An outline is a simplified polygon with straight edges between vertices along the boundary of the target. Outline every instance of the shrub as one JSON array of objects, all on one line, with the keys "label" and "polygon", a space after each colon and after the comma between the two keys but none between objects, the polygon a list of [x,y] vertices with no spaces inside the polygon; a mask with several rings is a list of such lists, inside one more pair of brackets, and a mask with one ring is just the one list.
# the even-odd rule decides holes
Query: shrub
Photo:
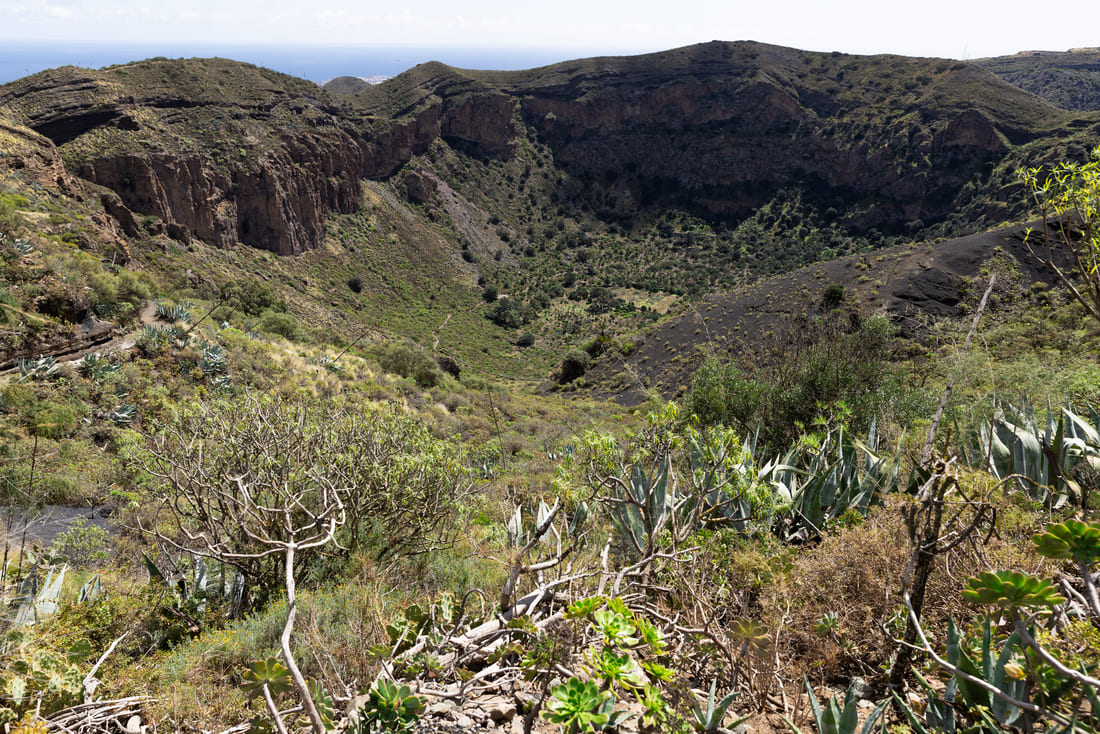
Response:
[{"label": "shrub", "polygon": [[391,343],[382,347],[378,354],[379,363],[385,371],[413,379],[420,387],[434,387],[443,380],[443,372],[432,356],[417,345],[406,343]]},{"label": "shrub", "polygon": [[271,287],[257,280],[249,278],[243,278],[228,282],[221,289],[220,296],[236,308],[250,315],[259,315],[265,311],[285,312],[287,308],[285,302],[280,299]]},{"label": "shrub", "polygon": [[523,348],[531,347],[535,342],[535,336],[529,332],[525,332],[516,340],[516,346]]},{"label": "shrub", "polygon": [[357,276],[353,276],[347,280],[347,284],[350,290],[357,294],[362,292],[363,286],[363,282],[361,278]]},{"label": "shrub", "polygon": [[22,217],[17,210],[15,204],[7,198],[0,198],[0,237],[13,236],[17,233],[22,224]]},{"label": "shrub", "polygon": [[571,349],[564,357],[559,372],[558,383],[565,384],[571,382],[584,375],[591,365],[591,358],[588,353],[580,349]]},{"label": "shrub", "polygon": [[514,299],[505,297],[498,300],[490,307],[486,317],[496,324],[508,328],[517,328],[527,323],[533,315],[529,306]]},{"label": "shrub", "polygon": [[77,568],[100,567],[110,558],[108,531],[94,524],[89,524],[85,519],[81,518],[71,524],[68,529],[57,536],[50,548],[52,554],[65,556],[69,564]]},{"label": "shrub", "polygon": [[297,339],[300,335],[299,325],[297,320],[292,314],[276,311],[266,311],[263,315],[260,322],[260,329],[266,332],[279,335],[291,340]]},{"label": "shrub", "polygon": [[81,416],[81,412],[76,405],[64,404],[46,404],[32,418],[33,422],[31,429],[35,435],[45,438],[58,439],[72,435]]},{"label": "shrub", "polygon": [[822,298],[822,308],[825,310],[831,310],[838,307],[843,301],[846,294],[845,286],[841,283],[833,283],[825,288]]},{"label": "shrub", "polygon": [[708,359],[697,372],[685,402],[705,426],[723,422],[749,434],[760,425],[762,442],[774,449],[788,445],[798,437],[803,427],[810,427],[816,419],[838,414],[849,416],[851,427],[864,433],[875,418],[892,418],[903,426],[925,407],[921,389],[905,386],[901,371],[890,363],[893,327],[886,319],[874,318],[864,320],[854,332],[845,333],[842,318],[808,324],[792,324],[793,328],[772,351],[770,365],[741,369],[736,365]]}]

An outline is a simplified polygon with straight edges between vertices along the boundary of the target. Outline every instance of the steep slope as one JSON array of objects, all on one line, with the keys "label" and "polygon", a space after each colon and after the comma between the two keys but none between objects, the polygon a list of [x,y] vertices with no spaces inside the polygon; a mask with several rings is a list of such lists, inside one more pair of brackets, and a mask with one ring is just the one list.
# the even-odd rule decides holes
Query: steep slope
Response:
[{"label": "steep slope", "polygon": [[[467,106],[470,112],[460,129],[442,130],[442,136],[484,144],[484,137],[507,130],[505,117],[513,103],[529,136],[551,149],[556,167],[586,184],[588,196],[613,181],[617,199],[646,204],[688,207],[706,217],[736,221],[771,199],[780,189],[797,187],[815,207],[837,209],[842,224],[859,232],[919,230],[942,220],[990,182],[990,173],[1016,147],[1044,137],[1065,137],[1072,119],[1060,110],[974,66],[946,60],[816,54],[761,44],[714,42],[641,57],[582,59],[524,72],[477,72],[427,64],[355,96],[366,109],[377,115],[414,115],[435,105]],[[1100,124],[1096,116],[1077,122],[1095,132]],[[506,154],[502,141],[494,140],[487,152]]]},{"label": "steep slope", "polygon": [[[717,354],[752,366],[770,360],[769,346],[797,339],[830,309],[838,307],[855,324],[870,315],[885,315],[900,327],[902,336],[919,340],[940,319],[962,317],[975,307],[990,270],[998,270],[1000,307],[1007,307],[1017,296],[1051,280],[1051,275],[1029,252],[1024,241],[1026,226],[1015,226],[932,244],[895,246],[870,254],[841,258],[762,280],[736,291],[711,294],[632,341],[627,355],[611,352],[602,357],[585,379],[595,394],[633,405],[646,399],[650,390],[671,398],[690,386],[692,375],[706,354]],[[840,302],[828,304],[824,294],[830,286],[843,294]]]},{"label": "steep slope", "polygon": [[1064,52],[1028,51],[1009,56],[980,59],[973,62],[1020,88],[1045,99],[1062,109],[1081,111],[1100,111],[1100,48],[1081,48]]},{"label": "steep slope", "polygon": [[[0,105],[14,120],[53,142],[68,174],[112,190],[107,210],[132,239],[170,237],[185,245],[196,239],[218,251],[245,245],[288,256],[309,254],[310,282],[340,289],[341,279],[321,275],[324,258],[354,254],[358,272],[368,268],[371,258],[392,264],[370,278],[349,270],[344,279],[370,289],[369,298],[340,293],[337,307],[391,309],[379,319],[402,329],[398,307],[455,288],[496,339],[531,342],[548,353],[567,348],[596,332],[640,326],[676,298],[743,287],[757,277],[908,240],[967,234],[1022,216],[1028,204],[1012,189],[1017,166],[1083,156],[1100,133],[1100,114],[1063,111],[973,65],[947,60],[813,53],[749,42],[714,42],[644,56],[583,59],[525,71],[467,71],[429,62],[358,93],[338,96],[305,81],[224,59],[153,60],[99,70],[56,69],[0,87]],[[381,201],[399,224],[382,233],[371,212]],[[418,318],[417,336],[447,316],[429,309]],[[207,273],[195,278],[215,287],[225,277]],[[311,322],[327,323],[309,307]]]}]

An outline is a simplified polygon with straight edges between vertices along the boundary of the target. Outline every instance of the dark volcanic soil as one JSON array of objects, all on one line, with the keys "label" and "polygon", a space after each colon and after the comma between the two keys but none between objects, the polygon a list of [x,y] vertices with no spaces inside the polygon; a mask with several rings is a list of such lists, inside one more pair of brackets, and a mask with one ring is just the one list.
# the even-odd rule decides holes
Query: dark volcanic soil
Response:
[{"label": "dark volcanic soil", "polygon": [[668,398],[682,394],[705,353],[729,354],[747,344],[764,344],[769,337],[822,314],[822,295],[829,284],[840,283],[846,290],[841,307],[853,320],[876,314],[886,315],[898,324],[904,337],[919,338],[933,320],[962,317],[983,286],[976,282],[984,265],[998,250],[1015,261],[1023,282],[1055,280],[1029,252],[1024,242],[1026,226],[1017,226],[942,242],[904,245],[810,266],[785,275],[761,280],[743,289],[705,297],[693,308],[669,319],[647,335],[644,343],[627,357],[606,354],[586,377],[594,393],[630,405],[641,403],[654,388]]}]

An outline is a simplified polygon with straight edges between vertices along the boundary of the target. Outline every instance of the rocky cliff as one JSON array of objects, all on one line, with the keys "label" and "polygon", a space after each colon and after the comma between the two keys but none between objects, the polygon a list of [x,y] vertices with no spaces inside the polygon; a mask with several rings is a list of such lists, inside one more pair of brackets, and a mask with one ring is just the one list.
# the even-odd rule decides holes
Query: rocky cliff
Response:
[{"label": "rocky cliff", "polygon": [[[464,155],[509,160],[522,136],[552,151],[555,167],[582,185],[612,181],[636,203],[689,207],[721,220],[741,218],[783,189],[796,187],[815,206],[835,208],[843,225],[854,230],[910,231],[943,219],[1016,148],[1034,139],[1065,133],[1067,114],[978,68],[944,60],[814,54],[758,44],[717,42],[648,56],[581,60],[525,72],[472,72],[427,63],[382,84],[340,98],[308,82],[226,60],[154,60],[96,71],[62,68],[0,87],[0,104],[57,145],[70,172],[115,191],[127,209],[160,221],[144,222],[183,240],[194,237],[225,248],[238,242],[288,256],[317,247],[323,241],[325,214],[353,212],[360,204],[362,178],[387,178],[440,140]],[[1100,118],[1073,120],[1077,131],[1100,131]]]}]

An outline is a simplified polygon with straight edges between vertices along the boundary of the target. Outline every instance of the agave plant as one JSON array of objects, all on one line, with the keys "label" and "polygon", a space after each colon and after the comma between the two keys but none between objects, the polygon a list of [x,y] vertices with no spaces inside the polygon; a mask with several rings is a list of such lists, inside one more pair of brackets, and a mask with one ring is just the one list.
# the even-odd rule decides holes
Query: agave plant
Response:
[{"label": "agave plant", "polygon": [[107,419],[116,425],[124,427],[130,425],[137,416],[137,408],[135,404],[126,403],[119,406],[106,415]]},{"label": "agave plant", "polygon": [[190,323],[191,319],[189,308],[193,305],[185,301],[170,306],[162,302],[157,302],[156,307],[156,317],[160,319],[173,323],[181,322],[184,323]]},{"label": "agave plant", "polygon": [[1011,478],[1023,492],[1054,509],[1060,508],[1070,500],[1080,501],[1083,491],[1074,477],[1076,469],[1088,467],[1093,472],[1100,471],[1100,414],[1090,408],[1088,421],[1067,407],[1055,412],[1048,407],[1045,428],[1041,431],[1033,407],[1025,402],[1018,407],[1004,402],[989,420],[982,423],[963,455],[968,464],[985,468],[999,480]]},{"label": "agave plant", "polygon": [[[707,706],[705,710],[700,706],[697,700],[692,699],[692,712],[694,719],[693,725],[696,730],[705,734],[713,734],[721,727],[729,707],[737,695],[737,691],[731,691],[727,696],[716,702],[715,697],[717,679],[715,677],[710,688],[707,701]],[[732,729],[747,720],[750,716],[744,716],[726,728]]]},{"label": "agave plant", "polygon": [[202,356],[199,362],[199,368],[206,376],[213,376],[224,374],[228,369],[228,354],[224,348],[217,344],[212,344],[208,343],[203,345]]},{"label": "agave plant", "polygon": [[[871,734],[889,702],[884,700],[870,712],[861,729],[859,725],[859,710],[855,684],[850,685],[845,694],[842,707],[837,701],[837,697],[831,697],[824,707],[821,706],[808,680],[804,677],[804,682],[818,734],[857,734]],[[802,734],[800,729],[784,716],[785,723],[797,734]]]},{"label": "agave plant", "polygon": [[99,353],[88,353],[83,358],[80,364],[80,371],[86,377],[100,384],[109,374],[116,372],[120,369],[120,365]]},{"label": "agave plant", "polygon": [[808,449],[800,445],[792,449],[781,459],[767,465],[760,471],[760,481],[770,481],[787,505],[775,516],[773,528],[783,541],[804,541],[817,537],[832,523],[850,513],[865,515],[873,505],[880,504],[884,493],[897,490],[899,459],[879,455],[876,425],[873,421],[866,443],[852,438],[841,428],[834,442],[828,435],[819,448]]},{"label": "agave plant", "polygon": [[20,381],[27,379],[47,379],[57,374],[59,368],[55,357],[51,356],[41,356],[35,359],[29,359],[19,358],[16,363]]},{"label": "agave plant", "polygon": [[[988,615],[983,622],[981,649],[977,661],[970,656],[953,619],[949,619],[947,639],[947,662],[962,672],[986,682],[1013,699],[1023,702],[1028,702],[1027,679],[1018,673],[1014,660],[1023,654],[1020,637],[1016,631],[1005,641],[998,655],[994,647],[991,621]],[[954,679],[957,689],[957,703],[965,709],[977,712],[988,710],[1000,725],[1009,726],[1018,721],[1024,714],[1023,710],[995,694],[987,688],[955,675]]]},{"label": "agave plant", "polygon": [[35,248],[29,240],[21,238],[15,238],[5,241],[21,256],[28,256],[33,253]]}]

